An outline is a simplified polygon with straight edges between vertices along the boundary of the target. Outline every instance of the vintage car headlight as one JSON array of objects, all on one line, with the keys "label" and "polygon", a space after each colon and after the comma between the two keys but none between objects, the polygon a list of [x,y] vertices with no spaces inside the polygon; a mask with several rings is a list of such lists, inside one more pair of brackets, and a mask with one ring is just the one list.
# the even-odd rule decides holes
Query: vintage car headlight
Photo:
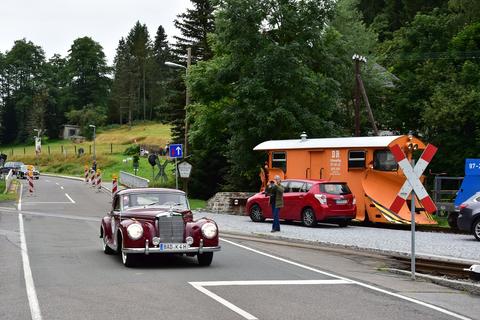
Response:
[{"label": "vintage car headlight", "polygon": [[201,228],[202,233],[205,238],[209,239],[213,239],[217,234],[217,227],[214,223],[210,222],[206,222],[208,223],[203,224]]},{"label": "vintage car headlight", "polygon": [[133,223],[127,227],[127,232],[129,237],[133,240],[137,240],[141,238],[143,234],[143,228],[141,224],[137,223]]}]

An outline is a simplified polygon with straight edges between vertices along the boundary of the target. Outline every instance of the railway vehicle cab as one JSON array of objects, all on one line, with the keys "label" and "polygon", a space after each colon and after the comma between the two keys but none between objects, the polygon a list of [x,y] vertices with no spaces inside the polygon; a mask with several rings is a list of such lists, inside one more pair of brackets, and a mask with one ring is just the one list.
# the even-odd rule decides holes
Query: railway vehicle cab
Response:
[{"label": "railway vehicle cab", "polygon": [[[398,214],[388,209],[396,197],[406,179],[406,178],[388,147],[398,144],[409,159],[416,156],[426,145],[416,137],[409,135],[360,137],[307,139],[306,135],[302,135],[301,139],[279,140],[266,141],[256,146],[253,150],[266,152],[268,159],[268,171],[270,176],[278,175],[284,179],[316,179],[345,181],[351,189],[357,200],[357,220],[381,223],[410,224],[410,201],[405,202]],[[417,200],[415,221],[419,224],[436,224],[436,222]]]}]

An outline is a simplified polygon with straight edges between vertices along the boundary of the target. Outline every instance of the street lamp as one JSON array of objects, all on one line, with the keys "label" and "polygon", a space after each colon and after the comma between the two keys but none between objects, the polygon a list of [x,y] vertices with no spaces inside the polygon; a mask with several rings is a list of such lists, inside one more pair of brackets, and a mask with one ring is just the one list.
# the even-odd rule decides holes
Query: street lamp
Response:
[{"label": "street lamp", "polygon": [[[188,106],[190,103],[190,95],[187,84],[186,87],[186,92],[185,113],[185,122],[184,143],[184,148],[183,152],[185,157],[187,156],[188,146],[188,121],[187,110]],[[191,48],[187,48],[187,64],[186,66],[179,64],[171,62],[165,62],[165,65],[170,67],[177,68],[181,68],[185,69],[186,73],[186,76],[188,76],[188,71],[191,64]]]},{"label": "street lamp", "polygon": [[94,125],[89,125],[89,127],[93,128],[93,160],[96,161],[96,148],[95,144],[96,136],[96,126]]}]

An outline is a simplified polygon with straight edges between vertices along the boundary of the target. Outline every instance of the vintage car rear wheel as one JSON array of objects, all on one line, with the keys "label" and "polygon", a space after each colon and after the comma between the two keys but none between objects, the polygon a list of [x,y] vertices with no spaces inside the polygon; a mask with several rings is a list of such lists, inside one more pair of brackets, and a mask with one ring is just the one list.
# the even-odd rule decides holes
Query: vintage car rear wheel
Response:
[{"label": "vintage car rear wheel", "polygon": [[302,222],[304,226],[311,227],[315,226],[317,223],[315,213],[312,208],[305,208],[302,212]]},{"label": "vintage car rear wheel", "polygon": [[257,222],[262,222],[266,219],[263,216],[263,214],[261,208],[258,204],[254,204],[250,209],[250,217],[252,221]]},{"label": "vintage car rear wheel", "polygon": [[204,252],[206,253],[198,254],[197,255],[197,259],[200,266],[210,266],[211,263],[213,258],[213,252]]}]

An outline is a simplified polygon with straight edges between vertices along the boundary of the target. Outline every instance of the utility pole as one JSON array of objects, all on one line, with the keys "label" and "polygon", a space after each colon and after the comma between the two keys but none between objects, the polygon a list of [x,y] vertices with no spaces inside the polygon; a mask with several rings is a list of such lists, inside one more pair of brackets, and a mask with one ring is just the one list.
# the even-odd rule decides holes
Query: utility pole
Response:
[{"label": "utility pole", "polygon": [[355,54],[352,58],[355,62],[355,84],[356,82],[355,91],[355,136],[360,136],[360,114],[359,110],[360,104],[360,93],[362,94],[367,110],[369,119],[372,125],[375,135],[378,136],[379,132],[375,122],[372,110],[370,106],[367,94],[360,74],[360,62],[366,63],[366,58],[362,56]]},{"label": "utility pole", "polygon": [[[190,103],[190,93],[189,91],[187,82],[185,83],[186,87],[186,93],[185,114],[185,135],[184,140],[185,138],[184,145],[184,156],[186,157],[188,154],[188,111],[188,107]],[[187,48],[187,61],[186,76],[188,79],[188,71],[190,67],[191,63],[191,48]]]},{"label": "utility pole", "polygon": [[353,59],[355,62],[355,87],[354,108],[354,115],[355,131],[355,135],[356,137],[360,136],[360,91],[359,84],[357,80],[357,77],[360,73],[360,60],[355,58],[355,54]]}]

